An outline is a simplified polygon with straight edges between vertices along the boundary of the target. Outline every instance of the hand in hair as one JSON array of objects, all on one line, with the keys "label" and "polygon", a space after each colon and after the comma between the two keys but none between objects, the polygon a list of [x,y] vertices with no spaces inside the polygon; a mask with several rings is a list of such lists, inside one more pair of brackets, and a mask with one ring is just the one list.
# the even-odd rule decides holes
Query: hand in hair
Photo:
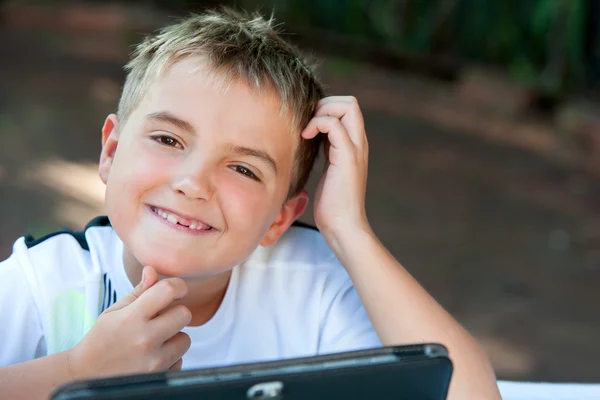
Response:
[{"label": "hand in hair", "polygon": [[316,224],[327,240],[330,246],[334,247],[340,236],[357,230],[369,230],[365,209],[365,198],[368,163],[368,144],[362,115],[357,99],[351,96],[333,96],[322,99],[315,108],[315,114],[302,133],[303,138],[310,139],[321,133],[326,134],[329,142],[328,151],[328,161],[326,170],[319,182],[315,198],[314,215]]}]

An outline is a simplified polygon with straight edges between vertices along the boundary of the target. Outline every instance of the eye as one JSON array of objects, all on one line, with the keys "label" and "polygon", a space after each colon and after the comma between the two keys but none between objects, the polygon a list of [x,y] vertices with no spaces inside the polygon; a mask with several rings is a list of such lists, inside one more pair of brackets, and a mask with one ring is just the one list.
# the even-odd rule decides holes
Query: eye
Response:
[{"label": "eye", "polygon": [[153,136],[152,139],[165,146],[181,148],[183,147],[179,142],[179,141],[169,136],[163,135],[156,135],[158,136]]},{"label": "eye", "polygon": [[257,181],[260,182],[260,180],[252,171],[245,167],[240,165],[235,165],[230,167],[230,168],[239,173],[249,178]]}]

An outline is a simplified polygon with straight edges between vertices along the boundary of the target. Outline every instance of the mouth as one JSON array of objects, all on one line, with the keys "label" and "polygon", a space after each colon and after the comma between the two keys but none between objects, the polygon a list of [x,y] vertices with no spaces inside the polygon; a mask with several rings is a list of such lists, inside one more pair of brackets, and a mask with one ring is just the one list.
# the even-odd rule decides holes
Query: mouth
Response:
[{"label": "mouth", "polygon": [[158,217],[173,227],[178,228],[184,229],[190,231],[194,233],[203,233],[216,230],[213,227],[201,221],[184,217],[167,210],[154,206],[149,206],[150,211]]}]

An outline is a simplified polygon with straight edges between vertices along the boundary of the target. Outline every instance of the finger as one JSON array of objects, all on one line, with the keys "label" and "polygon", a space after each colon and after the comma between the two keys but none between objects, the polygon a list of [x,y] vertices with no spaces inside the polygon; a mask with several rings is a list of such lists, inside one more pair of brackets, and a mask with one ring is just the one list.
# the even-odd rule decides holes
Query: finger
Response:
[{"label": "finger", "polygon": [[180,359],[178,361],[169,368],[169,370],[174,371],[180,371],[182,368],[183,361],[184,360]]},{"label": "finger", "polygon": [[353,143],[358,146],[362,146],[366,141],[363,117],[357,102],[355,101],[330,101],[319,105],[316,110],[314,116],[328,116],[335,117],[341,120],[342,124],[346,129]]},{"label": "finger", "polygon": [[161,313],[150,321],[149,328],[153,337],[162,342],[166,342],[168,340],[190,323],[192,318],[192,314],[188,308],[180,304],[173,307]]},{"label": "finger", "polygon": [[174,301],[182,299],[187,293],[187,285],[183,279],[175,277],[161,280],[142,293],[136,301],[130,305],[134,313],[138,314],[147,319],[152,319],[155,315],[168,306]]},{"label": "finger", "polygon": [[148,289],[154,285],[158,280],[158,276],[155,269],[147,265],[142,271],[142,277],[140,281],[136,287],[129,293],[106,310],[105,312],[110,312],[122,309],[136,300]]},{"label": "finger", "polygon": [[165,365],[169,365],[173,366],[179,362],[183,357],[190,347],[191,343],[191,339],[185,332],[179,332],[162,345],[163,358],[165,361]]},{"label": "finger", "polygon": [[357,103],[357,99],[353,96],[328,96],[319,100],[316,106],[316,110],[317,109],[323,105],[328,103],[335,102],[343,102],[350,103],[354,102]]},{"label": "finger", "polygon": [[336,116],[339,118],[341,118],[350,111],[357,110],[359,115],[362,117],[359,104],[356,98],[352,97],[343,97],[336,101],[335,98],[327,98],[319,101],[316,106],[314,112],[315,116],[318,115],[325,115]]},{"label": "finger", "polygon": [[[333,150],[347,154],[354,154],[355,150],[354,144],[351,140],[345,128],[339,119],[335,117],[320,116],[312,119],[302,133],[302,138],[311,139],[320,133],[327,134],[328,140]],[[331,148],[328,154],[331,155]],[[332,161],[330,156],[330,161]]]}]

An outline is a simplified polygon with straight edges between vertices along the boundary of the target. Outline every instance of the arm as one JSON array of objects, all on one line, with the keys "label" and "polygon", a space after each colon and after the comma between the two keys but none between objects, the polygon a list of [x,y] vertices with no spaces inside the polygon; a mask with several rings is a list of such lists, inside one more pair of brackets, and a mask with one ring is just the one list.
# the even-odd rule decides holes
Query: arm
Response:
[{"label": "arm", "polygon": [[317,187],[314,210],[316,223],[332,250],[348,272],[383,345],[392,345],[425,342],[439,342],[448,348],[454,364],[454,372],[448,396],[449,400],[476,399],[500,399],[493,370],[486,355],[477,343],[412,277],[383,246],[370,228],[364,207],[366,187],[368,158],[368,146],[361,111],[354,97],[329,97],[320,101],[316,108],[315,115],[301,134],[303,138],[309,139],[320,133],[327,134],[329,144],[327,168]]},{"label": "arm", "polygon": [[133,291],[103,313],[85,337],[73,348],[64,352],[0,368],[0,392],[10,398],[47,399],[50,393],[59,386],[70,381],[99,377],[181,368],[181,358],[190,346],[190,337],[179,331],[190,322],[191,312],[182,305],[174,304],[187,293],[187,287],[184,281],[178,278],[172,278],[157,282],[157,276],[154,269],[147,267],[144,271],[145,277]]},{"label": "arm", "polygon": [[351,278],[382,344],[391,345],[427,342],[443,343],[449,350],[454,366],[454,371],[448,399],[499,399],[495,375],[486,355],[473,337],[440,306],[394,258],[383,246],[371,231],[367,230],[337,241],[341,246],[338,257],[347,270]]},{"label": "arm", "polygon": [[73,379],[69,371],[69,365],[66,351],[48,356],[17,364],[2,368],[0,368],[0,386],[3,395],[10,398],[47,399],[49,395],[56,387]]}]

